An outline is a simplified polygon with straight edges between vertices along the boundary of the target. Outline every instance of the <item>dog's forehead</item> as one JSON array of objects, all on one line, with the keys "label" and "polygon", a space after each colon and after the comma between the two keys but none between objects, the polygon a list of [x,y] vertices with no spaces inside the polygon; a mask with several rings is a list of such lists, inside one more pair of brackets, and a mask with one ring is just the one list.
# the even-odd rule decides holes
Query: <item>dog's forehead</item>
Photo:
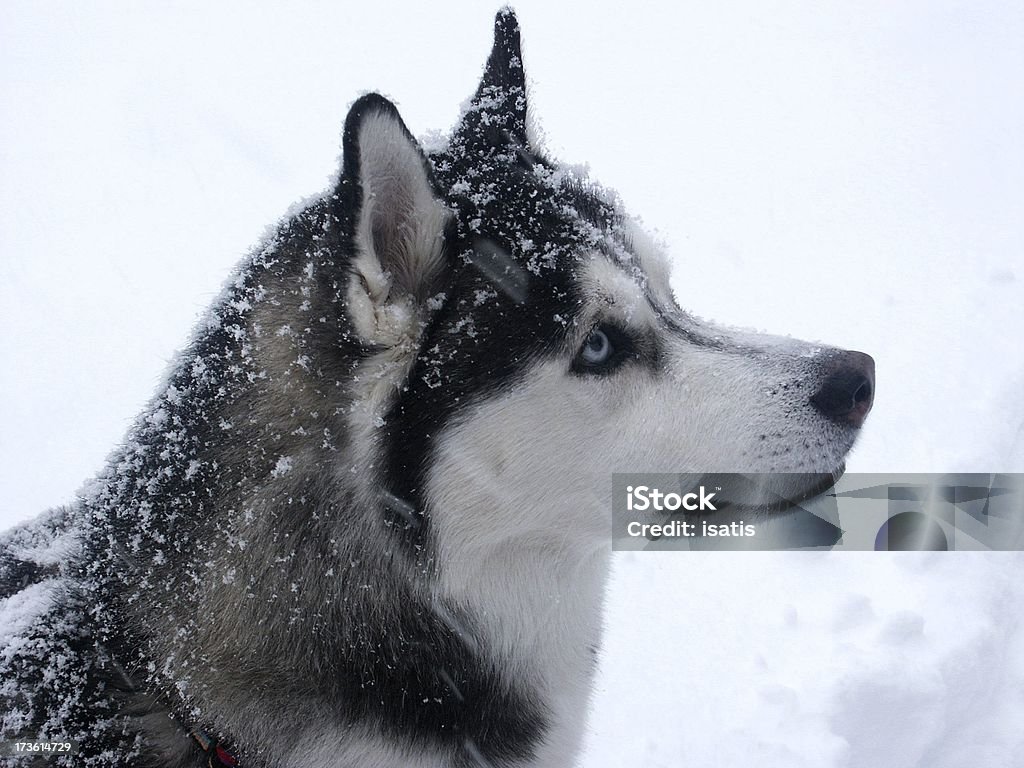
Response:
[{"label": "dog's forehead", "polygon": [[646,282],[646,289],[659,305],[669,306],[676,303],[670,286],[670,264],[664,247],[648,234],[637,221],[631,218],[625,218],[621,225],[629,250]]},{"label": "dog's forehead", "polygon": [[669,266],[662,249],[648,236],[635,220],[623,218],[616,222],[614,229],[605,233],[596,249],[583,256],[580,285],[587,303],[606,306],[630,320],[653,316],[656,312],[675,307],[675,302],[669,283]]},{"label": "dog's forehead", "polygon": [[468,241],[484,239],[496,244],[515,258],[532,273],[539,276],[544,270],[569,267],[571,253],[596,241],[595,233],[608,228],[615,214],[603,201],[584,192],[574,179],[559,168],[516,144],[490,146],[486,152],[458,146],[430,157],[435,177],[440,184],[447,206],[456,213],[461,235]]},{"label": "dog's forehead", "polygon": [[585,307],[585,313],[592,317],[615,318],[627,324],[642,322],[652,319],[651,307],[643,286],[643,278],[634,271],[627,269],[603,252],[597,251],[582,258],[578,284],[581,302]]},{"label": "dog's forehead", "polygon": [[[526,295],[537,297],[552,292],[563,295],[566,286],[574,283],[582,293],[579,297],[581,306],[637,307],[643,302],[666,308],[674,305],[668,280],[668,267],[661,248],[624,209],[616,193],[590,180],[585,171],[552,161],[519,144],[499,142],[486,147],[450,144],[429,155],[434,175],[446,199],[446,204],[455,214],[462,237],[462,255],[495,282],[493,288],[521,304]],[[561,318],[573,312],[564,308],[557,313]],[[517,277],[508,291],[508,275]],[[532,300],[521,308],[529,312]]]}]

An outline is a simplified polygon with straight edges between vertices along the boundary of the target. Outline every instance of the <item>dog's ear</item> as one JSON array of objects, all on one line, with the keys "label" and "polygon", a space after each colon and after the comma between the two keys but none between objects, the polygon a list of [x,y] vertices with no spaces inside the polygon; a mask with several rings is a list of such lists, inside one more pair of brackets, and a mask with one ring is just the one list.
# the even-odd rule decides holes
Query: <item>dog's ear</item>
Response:
[{"label": "dog's ear", "polygon": [[418,335],[427,311],[428,299],[438,292],[445,272],[444,233],[450,214],[435,195],[427,160],[391,102],[375,93],[361,97],[352,107],[345,123],[343,151],[343,179],[352,185],[358,212],[353,222],[355,251],[346,296],[351,320],[362,339],[372,345],[393,346]]},{"label": "dog's ear", "polygon": [[521,50],[520,28],[514,12],[507,7],[498,12],[495,19],[493,47],[487,61],[483,77],[456,133],[469,143],[478,145],[481,140],[492,146],[512,144],[525,148],[529,146],[526,83]]}]

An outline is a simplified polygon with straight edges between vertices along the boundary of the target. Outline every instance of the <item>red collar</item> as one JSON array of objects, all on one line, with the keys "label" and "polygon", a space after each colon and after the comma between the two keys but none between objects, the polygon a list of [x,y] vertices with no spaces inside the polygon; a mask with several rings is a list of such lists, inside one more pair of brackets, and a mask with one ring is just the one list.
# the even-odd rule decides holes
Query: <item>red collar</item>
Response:
[{"label": "red collar", "polygon": [[197,728],[190,731],[190,736],[208,757],[208,768],[220,768],[224,766],[231,768],[236,768],[240,766],[239,760],[218,740],[212,738],[202,730]]}]

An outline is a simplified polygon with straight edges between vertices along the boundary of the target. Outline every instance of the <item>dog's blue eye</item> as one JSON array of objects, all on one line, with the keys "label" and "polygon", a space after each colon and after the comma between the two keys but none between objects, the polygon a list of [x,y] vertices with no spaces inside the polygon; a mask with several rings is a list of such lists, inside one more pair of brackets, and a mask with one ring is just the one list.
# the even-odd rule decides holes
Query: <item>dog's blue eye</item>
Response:
[{"label": "dog's blue eye", "polygon": [[580,352],[580,360],[585,364],[591,366],[600,366],[607,362],[611,357],[614,350],[612,343],[607,334],[600,328],[595,328],[588,336]]},{"label": "dog's blue eye", "polygon": [[577,374],[592,375],[611,374],[628,361],[639,359],[633,340],[629,334],[614,324],[603,323],[594,327],[584,341],[572,364],[571,371]]}]

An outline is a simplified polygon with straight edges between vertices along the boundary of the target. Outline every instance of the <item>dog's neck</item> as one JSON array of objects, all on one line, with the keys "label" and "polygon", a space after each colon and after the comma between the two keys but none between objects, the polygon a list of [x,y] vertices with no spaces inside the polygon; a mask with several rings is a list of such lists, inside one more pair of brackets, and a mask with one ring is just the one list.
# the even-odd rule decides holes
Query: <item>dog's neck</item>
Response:
[{"label": "dog's neck", "polygon": [[577,749],[587,712],[600,642],[602,606],[610,558],[606,547],[581,550],[565,540],[541,540],[525,537],[482,544],[463,538],[446,541],[440,559],[438,587],[442,597],[469,615],[485,656],[490,656],[497,669],[504,669],[518,681],[527,683],[548,715],[547,729],[535,765],[566,766]]},{"label": "dog's neck", "polygon": [[609,554],[603,551],[575,552],[563,541],[540,542],[523,539],[496,542],[489,546],[481,546],[465,541],[445,542],[439,568],[439,589],[442,596],[466,611],[476,620],[489,648],[502,663],[512,663],[544,674],[539,660],[546,660],[554,667],[571,664],[578,655],[591,654],[600,639],[600,613],[609,561]]}]

